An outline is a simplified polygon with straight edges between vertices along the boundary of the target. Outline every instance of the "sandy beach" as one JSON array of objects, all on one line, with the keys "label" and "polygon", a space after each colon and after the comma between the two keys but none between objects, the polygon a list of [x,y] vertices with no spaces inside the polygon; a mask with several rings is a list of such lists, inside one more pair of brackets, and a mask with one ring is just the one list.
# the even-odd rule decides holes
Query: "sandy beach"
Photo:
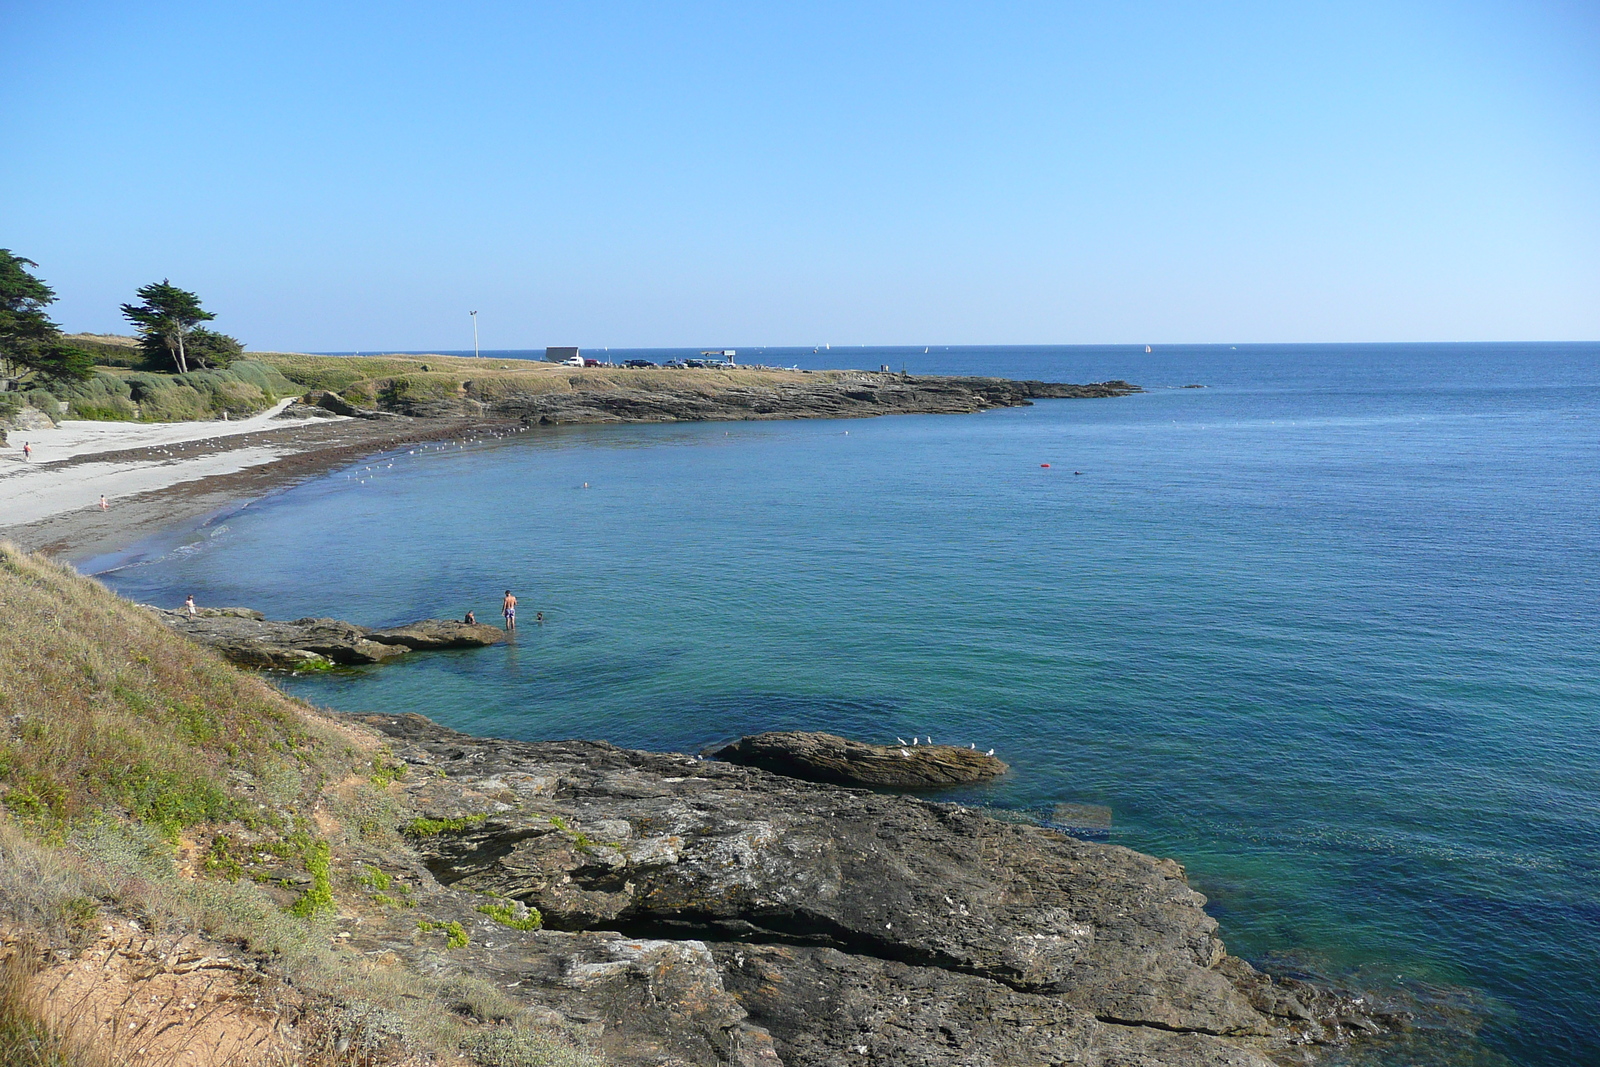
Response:
[{"label": "sandy beach", "polygon": [[[288,400],[265,412],[244,420],[159,423],[65,421],[56,429],[12,434],[13,447],[0,450],[0,539],[76,561],[121,548],[161,529],[242,506],[269,493],[365,456],[413,441],[445,438],[482,428],[482,420],[389,418],[377,420],[338,417],[306,419],[281,417]],[[23,459],[22,443],[32,444],[33,459]]]}]

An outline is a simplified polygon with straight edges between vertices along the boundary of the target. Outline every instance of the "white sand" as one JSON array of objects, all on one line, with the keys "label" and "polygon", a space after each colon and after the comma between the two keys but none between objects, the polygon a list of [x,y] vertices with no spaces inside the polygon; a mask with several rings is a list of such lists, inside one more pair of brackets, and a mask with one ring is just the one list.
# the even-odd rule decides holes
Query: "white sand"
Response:
[{"label": "white sand", "polygon": [[[271,462],[284,452],[266,445],[237,448],[209,454],[133,461],[64,463],[74,457],[141,448],[146,448],[303,426],[301,419],[272,421],[272,417],[293,401],[287,399],[270,410],[243,420],[166,423],[131,423],[67,420],[54,430],[12,432],[10,436],[13,447],[0,451],[0,527],[27,524],[64,512],[97,506],[102,493],[114,509],[118,499]],[[25,440],[33,445],[33,461],[23,461],[21,447]]]},{"label": "white sand", "polygon": [[6,460],[22,461],[21,446],[26,442],[33,446],[32,465],[63,461],[81,455],[165,445],[303,425],[299,420],[274,420],[274,416],[294,402],[295,398],[282,400],[272,408],[245,419],[154,423],[75,420],[64,420],[54,430],[8,431],[11,448],[0,450],[0,471],[11,473]]},{"label": "white sand", "polygon": [[228,474],[277,459],[283,453],[269,447],[250,447],[185,459],[131,462],[88,462],[66,467],[39,467],[0,476],[0,526],[22,525],[68,511],[97,506],[103,493],[113,511],[120,498],[221,474]]}]

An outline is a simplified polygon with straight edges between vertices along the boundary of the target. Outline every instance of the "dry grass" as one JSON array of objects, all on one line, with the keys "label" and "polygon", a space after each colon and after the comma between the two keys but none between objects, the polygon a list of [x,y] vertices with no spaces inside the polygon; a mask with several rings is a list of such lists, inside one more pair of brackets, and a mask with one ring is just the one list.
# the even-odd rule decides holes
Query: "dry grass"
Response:
[{"label": "dry grass", "polygon": [[[404,845],[396,830],[412,815],[394,778],[399,771],[374,735],[322,716],[177,636],[150,615],[67,567],[0,543],[0,548],[0,796],[0,1063],[8,1067],[407,1067],[426,1064],[490,1067],[594,1067],[599,1061],[489,984],[465,976],[446,981],[343,949],[334,933],[354,909],[378,907],[357,874]],[[265,855],[270,866],[298,871],[307,888],[296,894],[243,877],[246,863]]]},{"label": "dry grass", "polygon": [[184,826],[249,816],[249,799],[266,783],[317,765],[326,745],[292,702],[264,682],[230,668],[215,655],[178,639],[148,613],[109,594],[102,586],[62,566],[0,544],[0,602],[7,606],[0,624],[0,803],[19,819],[62,824],[92,812],[113,808],[176,835]]},{"label": "dry grass", "polygon": [[399,390],[403,395],[431,398],[463,394],[486,399],[518,393],[637,390],[652,391],[668,390],[713,393],[731,386],[778,385],[823,380],[842,372],[817,372],[813,374],[740,368],[730,370],[642,368],[578,368],[533,361],[435,355],[338,357],[285,353],[251,353],[251,358],[273,367],[290,380],[306,388],[331,390],[351,398],[375,399],[378,395]]}]

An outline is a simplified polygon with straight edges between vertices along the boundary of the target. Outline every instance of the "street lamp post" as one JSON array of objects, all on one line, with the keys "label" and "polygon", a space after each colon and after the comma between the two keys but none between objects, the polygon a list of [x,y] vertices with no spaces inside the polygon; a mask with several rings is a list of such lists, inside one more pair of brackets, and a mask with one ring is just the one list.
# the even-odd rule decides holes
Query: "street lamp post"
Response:
[{"label": "street lamp post", "polygon": [[472,318],[474,335],[474,351],[475,359],[479,354],[479,344],[477,318],[478,311],[474,310],[470,312]]}]

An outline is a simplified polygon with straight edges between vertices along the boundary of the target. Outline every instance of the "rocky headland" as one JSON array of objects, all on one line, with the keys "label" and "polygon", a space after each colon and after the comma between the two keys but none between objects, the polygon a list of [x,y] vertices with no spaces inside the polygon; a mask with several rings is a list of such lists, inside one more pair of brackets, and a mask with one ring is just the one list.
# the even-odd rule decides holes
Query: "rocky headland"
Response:
[{"label": "rocky headland", "polygon": [[[429,887],[418,903],[465,928],[469,941],[450,954],[451,966],[512,986],[569,1022],[589,1026],[612,1063],[941,1065],[1066,1063],[1267,1067],[1273,1054],[1393,1028],[1399,1021],[1349,997],[1294,980],[1266,976],[1228,953],[1179,863],[942,803],[816,783],[695,756],[630,751],[599,742],[518,743],[469,737],[415,716],[348,716],[386,735],[408,768],[403,788],[418,817],[406,857],[390,857],[406,878]],[[414,951],[407,923],[364,922],[351,943],[370,953]],[[474,908],[495,901],[539,919],[540,929],[517,932],[484,919]]]},{"label": "rocky headland", "polygon": [[1118,397],[1142,391],[1128,382],[1114,381],[1081,385],[984,377],[926,376],[846,371],[827,372],[651,370],[631,371],[567,369],[559,374],[540,368],[515,374],[487,374],[476,378],[434,370],[353,383],[342,392],[316,389],[305,396],[304,404],[338,414],[373,419],[399,414],[418,418],[469,417],[512,419],[535,425],[590,423],[868,417],[896,413],[957,414],[1024,405],[1038,399],[1085,399]]}]

